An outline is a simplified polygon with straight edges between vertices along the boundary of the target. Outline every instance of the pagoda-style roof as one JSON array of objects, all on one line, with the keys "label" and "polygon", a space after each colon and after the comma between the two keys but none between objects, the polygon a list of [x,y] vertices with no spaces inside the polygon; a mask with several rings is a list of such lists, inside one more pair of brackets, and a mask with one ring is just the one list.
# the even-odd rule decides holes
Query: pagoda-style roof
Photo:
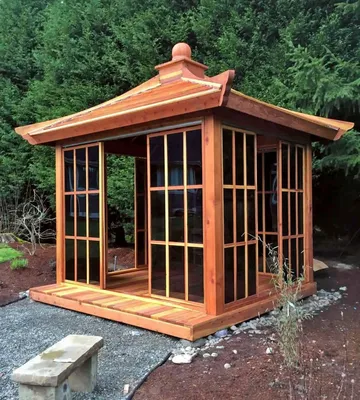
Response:
[{"label": "pagoda-style roof", "polygon": [[16,128],[16,132],[23,136],[30,144],[52,144],[57,141],[113,129],[128,127],[135,125],[210,109],[223,107],[323,138],[331,140],[336,140],[353,127],[353,123],[314,116],[289,110],[266,103],[239,92],[231,88],[235,72],[232,69],[214,77],[209,77],[205,75],[206,66],[191,59],[191,49],[186,43],[179,43],[173,48],[171,61],[157,66],[158,75],[133,89],[104,103],[74,114],[56,119]]}]

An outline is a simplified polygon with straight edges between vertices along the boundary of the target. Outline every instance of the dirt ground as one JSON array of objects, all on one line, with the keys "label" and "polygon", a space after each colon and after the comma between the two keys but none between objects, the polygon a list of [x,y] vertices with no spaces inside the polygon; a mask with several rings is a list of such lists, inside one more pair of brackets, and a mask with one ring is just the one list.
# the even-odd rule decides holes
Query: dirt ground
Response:
[{"label": "dirt ground", "polygon": [[28,259],[28,267],[23,269],[13,270],[10,269],[10,262],[0,263],[0,306],[7,304],[19,298],[19,291],[25,291],[32,287],[45,285],[54,283],[56,279],[55,249],[55,245],[44,245],[44,248],[39,246],[36,251],[35,255],[31,256],[29,254],[20,244],[10,244],[10,246],[23,252],[24,256],[22,257]]},{"label": "dirt ground", "polygon": [[[360,270],[356,268],[349,270],[333,268],[319,272],[316,278],[319,289],[323,288],[329,291],[344,286],[348,288],[345,296],[336,304],[331,306],[312,319],[304,323],[304,338],[302,346],[302,364],[298,370],[290,373],[281,367],[282,359],[277,343],[270,340],[271,331],[260,335],[240,334],[220,343],[225,349],[212,349],[219,354],[217,358],[198,356],[192,364],[176,365],[169,361],[152,373],[147,380],[135,393],[134,400],[155,400],[244,399],[254,400],[295,399],[360,399]],[[266,348],[271,346],[275,353],[267,356]],[[224,369],[225,363],[231,363],[231,369]],[[237,349],[237,354],[232,353]]]},{"label": "dirt ground", "polygon": [[[301,365],[296,371],[289,371],[282,367],[282,357],[277,343],[270,339],[272,331],[268,330],[260,335],[240,334],[220,343],[224,348],[211,350],[218,353],[218,358],[204,358],[200,355],[189,365],[176,365],[169,361],[154,371],[134,395],[135,400],[156,400],[243,399],[255,400],[292,399],[360,399],[360,383],[358,382],[360,374],[360,269],[356,267],[349,269],[332,267],[316,274],[316,279],[319,289],[336,290],[343,286],[348,287],[342,299],[304,324]],[[8,262],[0,264],[0,306],[18,298],[18,293],[31,287],[53,283],[55,279],[55,246],[47,245],[44,249],[39,248],[34,256],[23,255],[30,261],[27,269],[11,271]],[[275,352],[271,355],[266,355],[266,347],[272,347]],[[231,363],[231,368],[225,370],[224,363]],[[335,262],[328,262],[333,266],[339,264]]]}]

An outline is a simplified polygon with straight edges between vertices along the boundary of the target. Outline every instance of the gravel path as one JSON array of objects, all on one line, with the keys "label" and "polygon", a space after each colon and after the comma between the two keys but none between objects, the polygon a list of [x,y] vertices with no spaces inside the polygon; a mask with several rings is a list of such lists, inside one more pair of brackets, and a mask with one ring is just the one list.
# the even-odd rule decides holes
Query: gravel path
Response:
[{"label": "gravel path", "polygon": [[105,399],[123,399],[124,384],[130,384],[130,392],[137,383],[173,349],[178,341],[167,336],[140,329],[130,326],[34,302],[28,299],[0,308],[0,400],[18,399],[17,386],[11,382],[10,377],[13,370],[69,334],[80,334],[102,336],[104,340],[104,346],[99,355],[99,373],[97,389],[91,394],[74,394],[73,398],[77,400],[90,399],[100,400]]}]

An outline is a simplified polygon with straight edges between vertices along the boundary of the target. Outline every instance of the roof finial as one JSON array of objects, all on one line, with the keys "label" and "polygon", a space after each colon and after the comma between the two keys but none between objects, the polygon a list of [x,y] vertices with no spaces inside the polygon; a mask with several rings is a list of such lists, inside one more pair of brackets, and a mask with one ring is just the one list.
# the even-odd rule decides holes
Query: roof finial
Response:
[{"label": "roof finial", "polygon": [[177,60],[177,59],[185,57],[191,59],[191,50],[190,46],[186,43],[181,42],[174,45],[174,46],[172,50],[172,60]]}]

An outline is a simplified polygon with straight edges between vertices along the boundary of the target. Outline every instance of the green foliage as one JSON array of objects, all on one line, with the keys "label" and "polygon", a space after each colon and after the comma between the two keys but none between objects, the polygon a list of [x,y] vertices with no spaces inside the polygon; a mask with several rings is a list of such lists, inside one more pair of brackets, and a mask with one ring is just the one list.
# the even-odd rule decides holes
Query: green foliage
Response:
[{"label": "green foliage", "polygon": [[8,246],[3,244],[3,245],[0,246],[0,263],[1,263],[15,259],[22,256],[22,253],[19,251]]},{"label": "green foliage", "polygon": [[28,261],[29,260],[25,259],[18,258],[11,261],[10,266],[11,270],[22,269],[27,267],[28,265]]},{"label": "green foliage", "polygon": [[[185,41],[191,45],[195,59],[208,65],[210,76],[231,68],[236,70],[235,87],[247,94],[292,109],[356,122],[357,131],[360,124],[360,46],[360,0],[347,0],[340,3],[336,0],[152,0],[1,0],[0,8],[0,197],[10,204],[15,204],[32,187],[54,200],[54,154],[51,148],[30,146],[12,131],[15,126],[51,119],[85,109],[126,91],[155,75],[154,65],[169,60],[173,43]],[[318,177],[343,168],[352,177],[358,173],[360,162],[359,150],[360,146],[359,135],[354,131],[339,142],[328,147],[318,145],[315,149],[315,166]],[[132,194],[133,162],[126,158],[109,159],[109,204],[119,212],[124,223],[132,216]]]}]

